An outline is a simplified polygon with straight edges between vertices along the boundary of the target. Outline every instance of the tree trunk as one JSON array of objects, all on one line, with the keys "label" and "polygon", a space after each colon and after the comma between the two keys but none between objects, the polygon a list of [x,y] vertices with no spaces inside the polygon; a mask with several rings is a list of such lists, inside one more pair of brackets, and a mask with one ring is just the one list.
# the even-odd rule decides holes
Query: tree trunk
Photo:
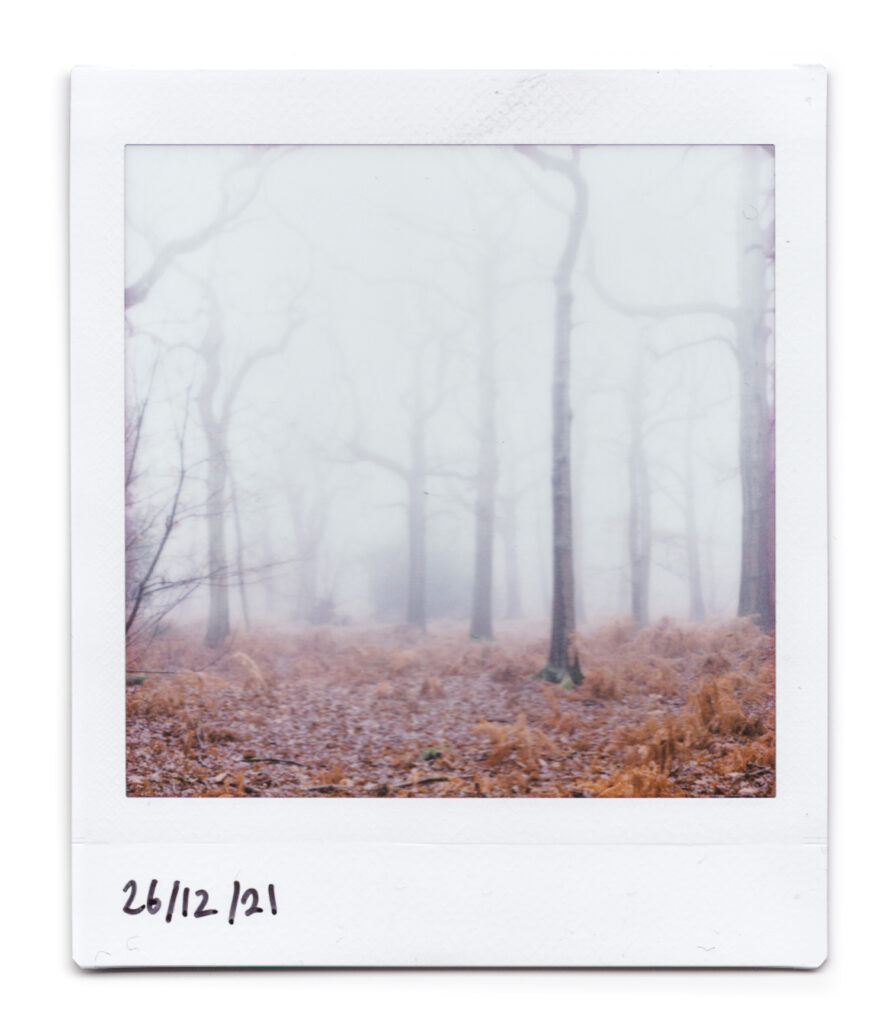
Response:
[{"label": "tree trunk", "polygon": [[[221,352],[225,341],[218,297],[213,289],[206,284],[205,294],[208,305],[208,324],[199,353],[203,361],[204,373],[197,404],[208,448],[207,496],[209,600],[209,611],[205,642],[208,647],[216,647],[230,633],[230,621],[228,587],[230,575],[227,559],[225,528],[226,507],[225,503],[228,468],[227,435],[235,401],[240,388],[250,372],[260,361],[283,351],[297,324],[297,320],[291,319],[277,342],[254,351],[241,362],[225,391],[221,394]],[[243,605],[247,620],[247,612],[243,593]]]},{"label": "tree trunk", "polygon": [[223,438],[217,430],[210,437],[210,443],[207,486],[209,600],[208,622],[204,643],[209,647],[215,647],[229,635],[230,629],[226,555],[225,516],[226,454]]},{"label": "tree trunk", "polygon": [[246,579],[244,561],[244,543],[239,504],[238,491],[232,467],[228,467],[231,487],[231,498],[234,517],[234,524],[236,543],[236,570],[242,613],[246,632],[251,632],[251,622],[248,598],[248,584]]},{"label": "tree trunk", "polygon": [[553,570],[552,619],[548,662],[540,675],[572,686],[583,680],[578,657],[573,645],[575,620],[571,467],[571,441],[570,372],[573,294],[572,275],[587,214],[587,187],[579,171],[575,157],[566,167],[575,197],[565,244],[554,278],[555,298],[555,334],[552,391],[552,468]]},{"label": "tree trunk", "polygon": [[520,592],[517,535],[517,497],[514,493],[505,499],[501,526],[505,571],[506,593],[505,619],[521,619],[523,615]]},{"label": "tree trunk", "polygon": [[[584,422],[582,428],[576,430],[574,458],[574,466],[576,479],[573,497],[573,531],[575,620],[577,624],[585,624],[588,616],[586,603],[584,533],[583,526],[586,508],[585,494],[586,432]],[[582,421],[574,420],[578,425]]]},{"label": "tree trunk", "polygon": [[693,441],[695,421],[697,412],[697,398],[696,385],[691,372],[689,384],[688,405],[685,433],[684,462],[684,486],[685,538],[689,597],[689,616],[692,621],[703,621],[706,617],[706,612],[703,592],[701,564],[695,505],[695,483]]},{"label": "tree trunk", "polygon": [[[773,460],[774,433],[766,393],[766,364],[752,357],[751,353],[743,349],[741,353],[740,422],[740,458],[742,489],[742,550],[739,616],[753,616],[763,630],[772,632],[775,621],[774,523]],[[746,325],[746,330],[757,330]]]},{"label": "tree trunk", "polygon": [[643,352],[639,350],[636,354],[630,393],[627,398],[630,430],[628,457],[629,503],[628,526],[628,537],[630,576],[631,614],[636,629],[644,629],[649,623],[649,585],[652,536],[651,531],[651,500],[648,469],[644,447],[643,380]]},{"label": "tree trunk", "polygon": [[416,359],[415,364],[415,390],[412,396],[411,439],[411,461],[407,477],[408,483],[408,529],[409,551],[406,621],[422,631],[426,629],[426,582],[425,578],[426,556],[426,462],[425,445],[426,420],[422,399],[421,359]]},{"label": "tree trunk", "polygon": [[409,480],[408,526],[409,546],[408,581],[406,619],[409,624],[422,630],[426,629],[425,588],[426,514],[425,475],[414,469]]},{"label": "tree trunk", "polygon": [[492,607],[494,526],[493,511],[494,507],[493,480],[487,478],[485,474],[489,471],[487,466],[483,466],[479,473],[476,518],[475,560],[470,635],[473,640],[493,640]]},{"label": "tree trunk", "polygon": [[764,631],[773,632],[775,624],[775,565],[774,424],[771,383],[768,377],[768,349],[772,337],[765,313],[770,290],[766,278],[769,258],[756,223],[758,210],[752,205],[757,195],[755,148],[746,146],[743,157],[743,194],[740,209],[740,251],[739,280],[741,311],[737,324],[737,345],[740,376],[740,417],[739,442],[742,491],[742,551],[738,615],[753,617]]},{"label": "tree trunk", "polygon": [[492,263],[485,274],[480,299],[478,388],[479,418],[479,441],[475,525],[475,556],[470,634],[472,639],[489,641],[493,639],[492,605],[496,483],[497,473],[495,404],[495,344],[491,311],[491,292],[494,268]]},{"label": "tree trunk", "polygon": [[204,363],[204,376],[198,402],[201,421],[208,448],[208,461],[206,505],[208,536],[209,612],[204,644],[214,648],[229,635],[230,628],[225,526],[225,498],[227,471],[226,434],[226,421],[215,412],[215,402],[220,380],[220,351],[223,339],[217,300],[211,295],[209,305],[209,323],[202,345],[201,352]]},{"label": "tree trunk", "polygon": [[740,380],[740,414],[739,441],[742,505],[741,571],[738,615],[753,617],[765,631],[773,631],[775,622],[775,423],[773,390],[769,378],[772,332],[765,312],[772,288],[766,281],[774,235],[774,223],[761,227],[761,194],[758,178],[759,162],[766,161],[765,146],[747,145],[743,147],[742,192],[737,210],[737,259],[740,301],[737,309],[714,302],[660,305],[622,302],[599,281],[590,252],[590,277],[598,294],[613,309],[625,314],[664,318],[706,314],[719,316],[736,326],[735,349]]},{"label": "tree trunk", "polygon": [[406,484],[407,492],[407,532],[408,556],[406,590],[405,622],[423,631],[426,627],[426,543],[427,523],[426,505],[428,472],[426,453],[426,435],[430,419],[439,406],[441,394],[437,396],[436,402],[427,407],[424,394],[423,369],[423,351],[419,348],[414,348],[411,372],[411,385],[405,396],[408,413],[410,458],[406,461],[400,462],[368,448],[358,440],[350,441],[350,448],[355,459],[369,461],[393,473]]}]

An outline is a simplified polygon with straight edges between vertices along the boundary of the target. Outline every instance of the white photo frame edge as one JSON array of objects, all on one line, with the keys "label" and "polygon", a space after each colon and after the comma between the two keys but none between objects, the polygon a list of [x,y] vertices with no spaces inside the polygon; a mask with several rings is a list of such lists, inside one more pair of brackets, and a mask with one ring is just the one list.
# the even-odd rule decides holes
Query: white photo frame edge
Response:
[{"label": "white photo frame edge", "polygon": [[[79,69],[73,73],[71,152],[71,413],[74,959],[83,967],[183,964],[449,965],[605,965],[817,966],[826,956],[826,778],[825,153],[825,72],[814,68],[764,72],[141,72]],[[777,262],[777,797],[768,800],[216,801],[126,799],[124,786],[122,389],[123,191],[124,149],[131,143],[296,143],[308,144],[762,143],[776,146]],[[232,929],[218,915],[198,928],[122,915],[122,885],[130,878],[191,878],[225,892],[236,875],[278,885],[281,912]]]}]

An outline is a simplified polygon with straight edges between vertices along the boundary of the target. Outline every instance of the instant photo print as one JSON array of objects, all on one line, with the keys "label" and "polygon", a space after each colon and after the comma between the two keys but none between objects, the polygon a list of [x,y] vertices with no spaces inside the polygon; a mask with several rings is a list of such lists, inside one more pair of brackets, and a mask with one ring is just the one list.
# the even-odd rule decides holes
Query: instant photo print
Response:
[{"label": "instant photo print", "polygon": [[71,253],[73,744],[73,957],[82,968],[165,966],[819,966],[826,957],[826,767],[825,71],[811,68],[760,72],[145,72],[80,69],[72,74]]}]

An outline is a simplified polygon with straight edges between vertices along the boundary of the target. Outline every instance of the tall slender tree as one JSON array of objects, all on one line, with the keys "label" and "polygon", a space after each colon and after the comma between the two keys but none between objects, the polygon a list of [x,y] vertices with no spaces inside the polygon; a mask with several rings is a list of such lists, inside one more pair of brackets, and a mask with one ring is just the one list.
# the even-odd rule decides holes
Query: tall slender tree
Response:
[{"label": "tall slender tree", "polygon": [[517,146],[518,150],[545,170],[563,176],[572,191],[572,205],[569,211],[565,239],[553,278],[555,305],[554,311],[552,397],[552,469],[551,482],[553,523],[552,554],[553,569],[551,634],[548,660],[540,676],[570,686],[581,683],[582,675],[574,643],[575,613],[572,506],[570,376],[574,270],[586,225],[588,208],[588,188],[579,167],[579,149],[572,146],[568,160],[533,146]]},{"label": "tall slender tree", "polygon": [[486,255],[480,276],[478,304],[478,451],[476,480],[474,568],[470,634],[474,640],[493,640],[493,608],[494,548],[496,517],[497,449],[496,404],[496,343],[494,334],[493,307],[498,259],[496,247],[492,246]]},{"label": "tall slender tree", "polygon": [[770,364],[772,333],[769,306],[774,239],[772,223],[765,228],[760,216],[758,171],[760,160],[757,147],[745,146],[742,160],[742,194],[739,209],[739,283],[740,307],[735,320],[737,332],[736,354],[740,375],[740,467],[742,487],[742,550],[739,601],[739,615],[756,616],[763,630],[773,631],[775,622],[775,449],[774,394]]}]

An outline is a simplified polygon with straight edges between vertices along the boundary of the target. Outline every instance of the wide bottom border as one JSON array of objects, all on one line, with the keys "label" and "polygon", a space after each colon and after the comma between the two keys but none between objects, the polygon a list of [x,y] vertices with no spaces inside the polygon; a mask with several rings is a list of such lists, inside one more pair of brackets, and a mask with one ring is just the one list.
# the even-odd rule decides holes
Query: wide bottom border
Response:
[{"label": "wide bottom border", "polygon": [[[818,967],[826,957],[826,847],[818,844],[710,845],[508,845],[304,842],[271,844],[75,844],[73,848],[73,958],[83,968],[187,966],[390,967]],[[157,879],[150,912],[124,913],[147,903],[151,879]],[[200,917],[198,888],[208,894]],[[187,917],[183,916],[184,888],[188,888]],[[179,883],[170,915],[171,893],[176,879]],[[230,925],[233,894],[239,895]],[[269,885],[278,911],[272,914]]]}]

